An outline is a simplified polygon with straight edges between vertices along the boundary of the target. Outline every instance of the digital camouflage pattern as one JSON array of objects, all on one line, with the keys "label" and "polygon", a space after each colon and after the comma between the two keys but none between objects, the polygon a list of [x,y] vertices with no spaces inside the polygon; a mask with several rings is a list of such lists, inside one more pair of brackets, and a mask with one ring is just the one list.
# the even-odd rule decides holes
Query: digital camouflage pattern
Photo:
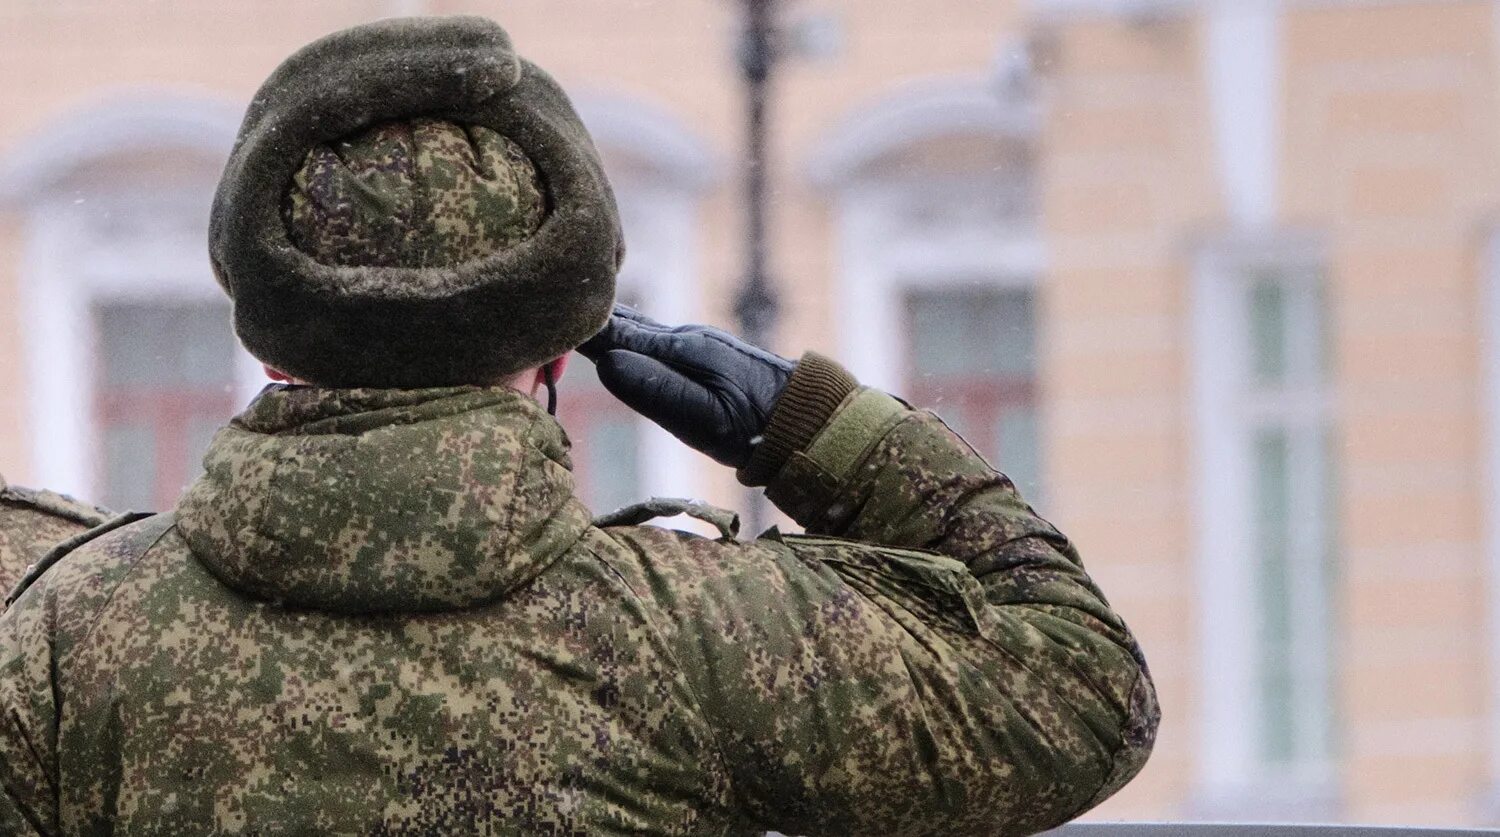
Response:
[{"label": "digital camouflage pattern", "polygon": [[310,150],[282,203],[289,236],[298,247],[324,264],[395,267],[451,266],[479,259],[519,243],[539,229],[547,207],[537,169],[513,141],[489,128],[421,118],[380,124],[356,136]]},{"label": "digital camouflage pattern", "polygon": [[106,511],[53,492],[9,486],[0,476],[0,589],[8,591],[21,579],[27,568],[60,542],[106,521],[111,516]]},{"label": "digital camouflage pattern", "polygon": [[562,429],[529,398],[510,390],[464,388],[413,392],[271,388],[213,441],[205,474],[171,515],[132,524],[84,545],[40,578],[0,621],[0,833],[745,835],[749,833],[1015,835],[1052,827],[1101,801],[1139,771],[1151,748],[1158,716],[1151,682],[1134,639],[1085,573],[1070,543],[1026,506],[1011,485],[935,418],[870,389],[852,395],[807,450],[796,454],[771,492],[816,535],[713,540],[650,526],[595,527],[573,493]]}]

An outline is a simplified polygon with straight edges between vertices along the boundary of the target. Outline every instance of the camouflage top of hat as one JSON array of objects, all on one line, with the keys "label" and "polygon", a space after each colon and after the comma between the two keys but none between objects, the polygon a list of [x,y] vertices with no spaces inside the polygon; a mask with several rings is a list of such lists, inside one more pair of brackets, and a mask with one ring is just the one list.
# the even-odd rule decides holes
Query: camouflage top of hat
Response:
[{"label": "camouflage top of hat", "polygon": [[481,259],[519,244],[538,230],[546,213],[546,200],[538,172],[516,143],[488,128],[420,117],[376,125],[357,136],[321,145],[308,152],[284,196],[282,210],[291,242],[324,265],[400,268],[446,268]]},{"label": "camouflage top of hat", "polygon": [[[0,624],[0,833],[740,834],[1025,834],[1058,824],[1107,798],[1142,768],[1160,718],[1151,681],[1134,637],[1088,576],[1074,547],[941,420],[857,383],[835,363],[811,354],[802,359],[767,426],[766,495],[814,535],[739,539],[728,513],[707,513],[723,529],[717,540],[636,523],[673,503],[596,520],[574,494],[566,435],[532,398],[506,387],[271,387],[214,439],[200,477],[173,512],[119,528],[81,545],[28,585]],[[338,34],[291,58],[253,109],[225,179],[281,178],[279,192],[224,187],[215,220],[215,261],[235,298],[237,327],[267,360],[311,381],[341,381],[338,364],[312,354],[370,345],[395,311],[415,317],[449,296],[465,317],[490,318],[485,302],[539,306],[530,296],[554,287],[592,311],[596,290],[568,282],[567,263],[608,284],[616,251],[613,212],[587,217],[589,253],[556,251],[559,214],[599,204],[558,197],[559,172],[539,136],[577,125],[568,117],[496,122],[509,106],[482,89],[493,83],[565,104],[491,23],[467,19],[381,23]],[[509,233],[430,230],[398,245],[316,220],[364,194],[323,150],[356,175],[402,156],[375,203],[397,207],[426,149],[464,145],[510,172],[496,193],[462,199],[501,206]],[[410,63],[422,85],[478,85],[430,125],[383,106],[316,132],[270,118],[285,98],[329,97],[369,61],[377,90],[404,97],[398,69]],[[400,364],[427,324],[418,322],[355,376],[387,382],[419,375],[498,375],[542,361],[589,335],[536,339],[518,319],[499,337],[525,361],[474,352]],[[321,308],[297,327],[327,329],[279,348],[267,313],[304,302]],[[281,232],[229,231],[235,206],[269,214]],[[432,265],[432,240],[477,255],[456,269]],[[603,310],[551,325],[596,328]],[[528,182],[544,197],[540,223],[525,235],[536,214]],[[499,138],[510,138],[537,174],[528,170]],[[545,281],[514,273],[528,260]],[[287,144],[275,153],[253,151],[255,142]]]}]

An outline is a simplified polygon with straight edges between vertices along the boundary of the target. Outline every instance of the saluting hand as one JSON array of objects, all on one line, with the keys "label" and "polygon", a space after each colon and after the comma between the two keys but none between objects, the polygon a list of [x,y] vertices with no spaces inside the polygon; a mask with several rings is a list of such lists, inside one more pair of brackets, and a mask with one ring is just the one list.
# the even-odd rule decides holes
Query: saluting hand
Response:
[{"label": "saluting hand", "polygon": [[739,469],[747,463],[766,426],[773,407],[796,367],[794,362],[754,346],[722,330],[700,325],[668,326],[655,321],[626,306],[617,304],[606,327],[577,350],[596,364],[599,380],[619,400],[672,433],[680,440],[725,465]]}]

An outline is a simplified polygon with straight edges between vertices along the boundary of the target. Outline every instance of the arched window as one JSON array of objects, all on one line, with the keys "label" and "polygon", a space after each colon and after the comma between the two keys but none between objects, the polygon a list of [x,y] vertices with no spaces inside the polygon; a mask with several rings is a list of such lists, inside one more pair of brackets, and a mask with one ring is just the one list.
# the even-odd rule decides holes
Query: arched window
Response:
[{"label": "arched window", "polygon": [[814,179],[832,192],[840,237],[838,295],[844,322],[859,324],[841,334],[842,353],[861,380],[905,394],[921,406],[933,407],[1035,499],[1041,489],[1038,282],[1045,268],[1034,190],[1034,115],[1025,98],[1007,102],[993,85],[981,79],[943,79],[914,84],[854,112],[825,142],[811,164]]},{"label": "arched window", "polygon": [[207,220],[212,194],[239,119],[235,107],[214,100],[164,95],[126,95],[67,117],[41,131],[0,166],[0,200],[22,218],[24,247],[19,280],[31,459],[36,482],[120,508],[168,508],[196,471],[211,434],[264,382],[256,364],[233,340],[228,302],[213,280],[207,256]]}]

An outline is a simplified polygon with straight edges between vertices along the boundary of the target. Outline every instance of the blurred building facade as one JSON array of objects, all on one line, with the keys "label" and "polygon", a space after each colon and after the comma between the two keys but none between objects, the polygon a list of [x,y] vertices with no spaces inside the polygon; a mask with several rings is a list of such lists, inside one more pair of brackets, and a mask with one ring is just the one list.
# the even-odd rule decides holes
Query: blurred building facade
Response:
[{"label": "blurred building facade", "polygon": [[[862,379],[934,407],[1001,466],[1081,548],[1090,568],[1145,642],[1167,713],[1156,755],[1141,778],[1097,812],[1097,817],[1340,820],[1461,825],[1500,821],[1500,367],[1500,5],[1446,0],[805,0],[785,3],[786,54],[773,89],[772,265],[784,312],[774,347],[789,355],[811,347],[843,358]],[[11,0],[0,5],[0,388],[0,472],[120,506],[163,508],[192,475],[209,434],[266,382],[257,365],[235,348],[206,256],[207,205],[242,109],[270,68],[306,40],[356,22],[398,14],[485,13],[509,27],[520,50],[561,78],[596,135],[619,194],[629,247],[620,294],[661,319],[730,323],[740,264],[738,0],[268,0],[213,4],[175,0]],[[599,510],[655,494],[743,501],[730,476],[615,405],[578,362],[563,387],[579,480]]]}]

